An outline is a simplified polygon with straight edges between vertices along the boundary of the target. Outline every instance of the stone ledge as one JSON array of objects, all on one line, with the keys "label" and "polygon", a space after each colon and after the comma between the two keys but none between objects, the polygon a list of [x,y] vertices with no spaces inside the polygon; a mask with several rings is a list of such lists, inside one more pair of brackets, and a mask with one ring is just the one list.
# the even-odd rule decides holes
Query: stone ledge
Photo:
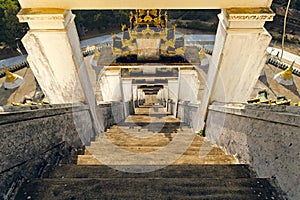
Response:
[{"label": "stone ledge", "polygon": [[228,104],[216,102],[209,106],[209,110],[236,115],[244,117],[252,118],[257,119],[290,125],[298,127],[300,127],[299,120],[300,122],[300,107],[286,106],[259,105],[240,104],[236,103]]},{"label": "stone ledge", "polygon": [[83,111],[88,109],[88,106],[84,105],[61,104],[60,104],[58,105],[36,106],[32,106],[12,107],[6,106],[0,107],[0,109],[6,110],[6,112],[0,112],[0,125],[4,124],[15,123],[13,122],[24,121],[39,118],[47,117],[64,114],[66,113],[77,112]]}]

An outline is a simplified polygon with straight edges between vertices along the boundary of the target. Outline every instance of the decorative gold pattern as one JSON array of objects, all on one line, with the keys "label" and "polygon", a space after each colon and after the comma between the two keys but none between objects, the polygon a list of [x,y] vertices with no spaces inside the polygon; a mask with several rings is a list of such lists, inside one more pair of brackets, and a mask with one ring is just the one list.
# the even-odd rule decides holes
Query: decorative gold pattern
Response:
[{"label": "decorative gold pattern", "polygon": [[237,8],[232,8],[226,10],[227,19],[230,21],[273,21],[273,19],[275,15],[271,9],[267,8],[245,8],[241,9]]},{"label": "decorative gold pattern", "polygon": [[176,54],[179,55],[184,55],[185,51],[184,47],[180,47],[180,48],[175,49]]},{"label": "decorative gold pattern", "polygon": [[274,15],[230,15],[228,18],[229,21],[273,21],[273,19]]},{"label": "decorative gold pattern", "polygon": [[[171,30],[167,28],[167,24],[168,18],[167,12],[161,15],[161,9],[151,9],[145,10],[141,9],[137,9],[135,13],[131,11],[129,16],[130,24],[128,28],[126,25],[121,25],[123,34],[122,38],[119,38],[121,41],[122,42],[121,47],[113,47],[113,55],[118,56],[125,56],[130,54],[134,55],[140,51],[144,51],[137,47],[136,39],[160,39],[160,54],[167,55],[172,55],[176,54],[183,55],[185,49],[182,47],[176,47],[175,44],[176,40],[175,37],[176,25],[173,25]],[[114,33],[112,36],[113,40],[118,38]],[[172,50],[169,49],[170,46]]]}]

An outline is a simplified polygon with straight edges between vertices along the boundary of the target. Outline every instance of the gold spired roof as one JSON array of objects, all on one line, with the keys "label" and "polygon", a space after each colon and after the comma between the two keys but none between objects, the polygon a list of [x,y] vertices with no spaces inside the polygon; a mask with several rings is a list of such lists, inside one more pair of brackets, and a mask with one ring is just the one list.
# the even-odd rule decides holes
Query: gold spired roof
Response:
[{"label": "gold spired roof", "polygon": [[[159,9],[139,9],[130,12],[129,19],[129,25],[121,25],[122,32],[121,35],[112,34],[112,38],[113,44],[112,46],[113,56],[120,57],[127,57],[130,61],[136,60],[140,61],[151,60],[159,60],[162,58],[171,57],[178,60],[180,58],[174,58],[177,56],[184,56],[185,53],[184,36],[178,37],[176,39],[176,25],[173,25],[171,29],[167,27],[168,21],[168,16],[167,12],[163,12]],[[128,56],[132,56],[130,60]],[[167,60],[170,62],[170,59],[164,59]]]},{"label": "gold spired roof", "polygon": [[142,9],[137,9],[135,14],[132,13],[134,12],[130,12],[130,17],[129,15],[130,23],[130,27],[131,29],[136,28],[144,27],[148,25],[151,27],[164,28],[166,27],[168,18],[166,11],[165,13],[162,17],[161,12],[161,10],[159,9],[150,9],[146,10]]}]

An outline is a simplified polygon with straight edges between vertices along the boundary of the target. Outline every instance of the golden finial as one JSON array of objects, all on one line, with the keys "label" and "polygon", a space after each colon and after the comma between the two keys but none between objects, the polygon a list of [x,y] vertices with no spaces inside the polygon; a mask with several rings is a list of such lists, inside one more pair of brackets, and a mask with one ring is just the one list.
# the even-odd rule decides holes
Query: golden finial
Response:
[{"label": "golden finial", "polygon": [[147,13],[145,17],[144,16],[144,21],[147,22],[151,22],[152,21],[152,17],[150,15],[150,11],[148,10],[145,12]]},{"label": "golden finial", "polygon": [[178,25],[174,24],[172,27],[175,32],[176,30],[176,26]]},{"label": "golden finial", "polygon": [[165,11],[164,15],[166,23],[168,22],[168,18],[167,11]]},{"label": "golden finial", "polygon": [[292,74],[293,66],[295,62],[294,60],[291,65],[284,71],[277,74],[275,74],[274,79],[279,83],[285,85],[293,85],[293,78]]},{"label": "golden finial", "polygon": [[6,74],[6,80],[5,81],[9,83],[14,82],[18,77],[18,76],[9,71],[5,65],[3,63],[2,67],[3,66],[5,74]]},{"label": "golden finial", "polygon": [[126,28],[126,24],[122,24],[121,26],[122,28],[123,33],[124,32]]},{"label": "golden finial", "polygon": [[291,65],[284,71],[280,73],[281,77],[282,77],[286,79],[292,79],[292,74],[293,66],[295,62],[294,60]]},{"label": "golden finial", "polygon": [[204,45],[203,43],[199,54],[200,55],[200,59],[202,59],[206,58],[205,49]]},{"label": "golden finial", "polygon": [[9,71],[5,65],[3,63],[2,67],[3,66],[5,74],[6,74],[6,78],[3,84],[3,85],[5,89],[13,89],[18,87],[22,84],[23,84],[24,81],[23,77],[20,76]]},{"label": "golden finial", "polygon": [[150,12],[150,14],[154,16],[155,17],[157,17],[157,9],[151,9]]},{"label": "golden finial", "polygon": [[100,58],[100,53],[96,44],[94,44],[95,50],[94,57],[93,58],[94,60],[98,60],[99,56]]}]

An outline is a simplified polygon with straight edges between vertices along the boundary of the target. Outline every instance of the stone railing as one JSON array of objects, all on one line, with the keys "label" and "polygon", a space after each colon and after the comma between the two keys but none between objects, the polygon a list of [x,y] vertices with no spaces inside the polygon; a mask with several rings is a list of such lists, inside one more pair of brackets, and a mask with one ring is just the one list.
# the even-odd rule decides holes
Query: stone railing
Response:
[{"label": "stone railing", "polygon": [[[71,150],[82,149],[83,143],[87,143],[97,136],[93,130],[90,114],[87,106],[83,105],[48,105],[44,106],[8,107],[1,107],[0,116],[0,157],[1,161],[0,170],[0,197],[7,199],[7,194],[11,192],[18,182],[25,179],[37,177],[42,177],[44,172],[47,171],[47,167],[55,165],[63,158],[69,157]],[[118,102],[101,104],[96,107],[98,118],[102,119],[100,123],[106,128],[114,124],[121,122],[125,118],[124,113],[123,104]],[[83,135],[85,141],[82,141]]]},{"label": "stone railing", "polygon": [[287,195],[288,199],[300,199],[300,189],[299,185],[300,173],[299,175],[300,167],[299,151],[300,147],[300,107],[263,105],[239,104],[225,104],[215,103],[210,106],[207,120],[205,133],[208,139],[225,148],[229,154],[233,154],[242,163],[250,164],[256,172],[259,177],[266,177],[276,179],[280,187]]}]

